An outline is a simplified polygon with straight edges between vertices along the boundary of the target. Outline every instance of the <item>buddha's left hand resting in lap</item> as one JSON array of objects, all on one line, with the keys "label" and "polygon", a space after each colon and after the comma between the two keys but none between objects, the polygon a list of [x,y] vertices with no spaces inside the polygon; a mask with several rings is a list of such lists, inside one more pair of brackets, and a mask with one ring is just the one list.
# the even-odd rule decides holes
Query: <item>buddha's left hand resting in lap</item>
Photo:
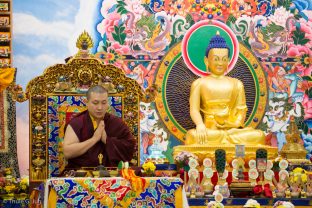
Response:
[{"label": "buddha's left hand resting in lap", "polygon": [[87,93],[87,110],[79,114],[71,120],[65,128],[64,147],[64,155],[67,160],[68,158],[68,164],[66,168],[78,169],[82,167],[95,167],[99,165],[99,161],[98,156],[100,153],[104,155],[103,161],[103,165],[108,166],[116,166],[121,161],[131,161],[134,151],[135,141],[127,125],[119,118],[106,112],[109,106],[108,99],[108,93],[106,89],[98,85],[90,88]]},{"label": "buddha's left hand resting in lap", "polygon": [[209,144],[216,145],[231,145],[240,144],[256,146],[261,145],[265,145],[265,136],[263,132],[249,127],[244,127],[244,123],[246,115],[247,109],[245,97],[245,92],[243,84],[240,80],[223,75],[228,70],[229,58],[229,48],[223,38],[218,34],[211,39],[206,51],[206,56],[204,59],[206,65],[211,74],[205,77],[199,78],[192,83],[190,97],[190,114],[192,119],[196,126],[196,129],[192,129],[187,132],[185,145]]}]

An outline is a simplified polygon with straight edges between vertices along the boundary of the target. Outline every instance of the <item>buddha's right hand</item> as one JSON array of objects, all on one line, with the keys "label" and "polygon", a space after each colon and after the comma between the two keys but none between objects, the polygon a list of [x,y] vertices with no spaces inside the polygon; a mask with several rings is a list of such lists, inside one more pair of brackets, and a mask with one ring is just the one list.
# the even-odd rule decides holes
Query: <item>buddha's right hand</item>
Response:
[{"label": "buddha's right hand", "polygon": [[204,141],[207,139],[205,139],[207,135],[207,131],[206,131],[207,129],[205,125],[204,124],[200,124],[196,126],[197,143],[199,144],[203,144],[207,143]]}]

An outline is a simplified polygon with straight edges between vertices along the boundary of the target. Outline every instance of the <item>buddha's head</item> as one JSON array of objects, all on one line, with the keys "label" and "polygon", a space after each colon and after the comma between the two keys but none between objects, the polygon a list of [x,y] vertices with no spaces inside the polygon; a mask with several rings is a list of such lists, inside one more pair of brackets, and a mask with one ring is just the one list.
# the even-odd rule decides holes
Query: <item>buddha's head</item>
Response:
[{"label": "buddha's head", "polygon": [[224,38],[219,35],[218,31],[216,35],[212,37],[206,50],[206,54],[204,60],[206,66],[211,73],[215,75],[220,76],[224,74],[227,71],[229,62],[229,48]]}]

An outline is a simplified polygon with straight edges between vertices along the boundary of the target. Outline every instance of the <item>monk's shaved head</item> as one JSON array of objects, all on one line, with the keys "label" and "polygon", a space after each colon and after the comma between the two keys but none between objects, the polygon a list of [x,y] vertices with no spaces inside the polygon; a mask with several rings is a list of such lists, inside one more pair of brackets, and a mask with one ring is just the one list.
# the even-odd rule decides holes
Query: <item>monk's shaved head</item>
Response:
[{"label": "monk's shaved head", "polygon": [[108,93],[108,90],[102,86],[100,85],[97,85],[90,87],[87,92],[86,95],[87,99],[89,100],[91,96],[91,93],[97,93],[99,94]]}]

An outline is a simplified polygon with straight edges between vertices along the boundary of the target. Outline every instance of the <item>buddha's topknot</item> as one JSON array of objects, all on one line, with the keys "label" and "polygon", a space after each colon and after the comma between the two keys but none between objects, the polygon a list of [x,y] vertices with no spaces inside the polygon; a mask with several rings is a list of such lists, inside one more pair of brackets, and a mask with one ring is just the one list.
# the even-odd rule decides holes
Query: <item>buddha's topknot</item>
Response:
[{"label": "buddha's topknot", "polygon": [[228,49],[229,52],[229,48],[225,40],[222,36],[219,35],[219,30],[216,35],[212,37],[207,48],[206,49],[206,57],[208,57],[209,51],[214,48],[224,48]]}]

